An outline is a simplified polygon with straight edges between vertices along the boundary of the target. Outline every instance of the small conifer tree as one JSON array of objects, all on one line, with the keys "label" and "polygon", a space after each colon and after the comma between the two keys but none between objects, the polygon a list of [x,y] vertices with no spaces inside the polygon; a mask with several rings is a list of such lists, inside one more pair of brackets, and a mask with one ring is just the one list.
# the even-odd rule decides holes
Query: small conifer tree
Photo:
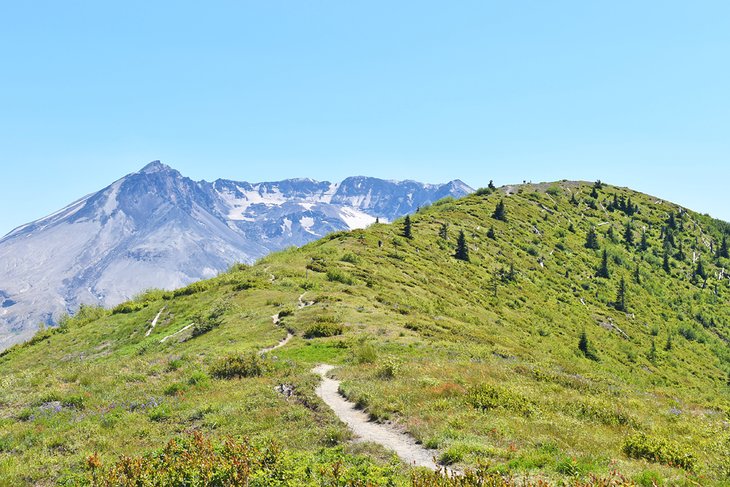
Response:
[{"label": "small conifer tree", "polygon": [[505,205],[503,200],[500,200],[500,201],[497,205],[493,214],[492,215],[493,218],[502,221],[507,221]]},{"label": "small conifer tree", "polygon": [[625,280],[622,276],[617,290],[617,295],[615,304],[615,308],[620,311],[625,312],[627,311],[626,300],[626,292],[627,292]]},{"label": "small conifer tree", "polygon": [[408,214],[405,218],[404,222],[402,235],[406,238],[411,239],[413,238],[412,233],[412,225],[411,220],[409,215]]},{"label": "small conifer tree", "polygon": [[470,260],[468,250],[468,248],[463,230],[461,230],[457,239],[457,247],[454,256],[457,259],[468,262]]},{"label": "small conifer tree", "polygon": [[607,251],[605,248],[603,251],[601,263],[597,271],[596,276],[607,279],[611,276],[608,267],[608,256]]},{"label": "small conifer tree", "polygon": [[444,223],[442,223],[440,228],[439,231],[439,237],[444,240],[448,240],[448,224]]},{"label": "small conifer tree", "polygon": [[643,231],[641,237],[640,246],[639,244],[640,250],[644,251],[648,250],[649,246],[648,242],[647,233],[646,231]]},{"label": "small conifer tree", "polygon": [[668,249],[665,249],[663,259],[663,264],[662,266],[666,273],[671,273],[671,269],[669,257],[669,253]]},{"label": "small conifer tree", "polygon": [[720,246],[717,251],[717,257],[720,258],[729,258],[730,254],[728,249],[727,236],[725,235],[724,234]]},{"label": "small conifer tree", "polygon": [[586,237],[586,241],[584,246],[589,249],[599,249],[599,244],[597,234],[595,228],[591,227],[588,232]]},{"label": "small conifer tree", "polygon": [[630,221],[626,224],[624,232],[624,240],[627,247],[628,247],[632,246],[634,242],[633,229]]},{"label": "small conifer tree", "polygon": [[496,189],[495,185],[493,184],[493,180],[490,180],[488,186],[489,189],[494,190]]},{"label": "small conifer tree", "polygon": [[491,239],[496,240],[496,236],[495,231],[493,226],[492,226],[488,229],[487,233],[487,237]]}]

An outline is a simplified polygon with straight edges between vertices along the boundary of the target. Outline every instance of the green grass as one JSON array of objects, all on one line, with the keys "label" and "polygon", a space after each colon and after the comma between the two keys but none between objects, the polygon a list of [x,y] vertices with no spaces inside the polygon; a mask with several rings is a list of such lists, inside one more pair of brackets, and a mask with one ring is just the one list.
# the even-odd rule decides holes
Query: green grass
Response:
[{"label": "green grass", "polygon": [[[173,292],[151,291],[111,312],[88,307],[57,329],[42,331],[34,340],[0,355],[0,485],[73,483],[90,476],[86,460],[95,452],[104,466],[115,465],[122,455],[147,456],[189,431],[199,431],[216,444],[231,436],[261,445],[273,439],[286,447],[284,457],[303,467],[341,460],[349,473],[364,461],[380,480],[389,476],[396,485],[429,485],[421,473],[412,478],[406,466],[391,467],[391,457],[377,448],[364,457],[345,429],[313,393],[318,379],[308,371],[318,362],[338,364],[342,391],[376,419],[398,423],[446,463],[482,469],[483,474],[559,482],[609,477],[615,469],[636,484],[721,485],[730,481],[729,445],[730,289],[727,278],[717,279],[721,269],[730,269],[730,260],[712,254],[728,225],[639,193],[604,185],[593,200],[590,183],[558,183],[516,186],[510,195],[497,191],[433,205],[411,216],[413,239],[401,238],[402,222],[334,234],[312,244],[268,256],[253,266],[238,266],[216,278]],[[232,357],[247,357],[278,342],[287,331],[296,335],[287,345],[268,354],[265,367],[230,378],[216,378],[216,366]],[[630,217],[620,210],[607,210],[615,195],[630,199],[641,210]],[[453,259],[456,237],[463,229],[468,244],[470,263]],[[626,313],[615,309],[620,278],[626,279]],[[623,236],[628,219],[633,219],[635,246],[624,245]],[[592,226],[598,234],[599,249],[586,249],[584,239]],[[611,278],[595,277],[605,248]],[[507,222],[490,217],[500,199],[505,203]],[[709,279],[696,279],[693,257],[702,261]],[[297,297],[306,291],[314,306],[297,309]],[[671,212],[676,217],[671,239],[662,238]],[[154,331],[145,338],[151,320],[165,307]],[[295,391],[289,398],[276,391],[283,384]],[[671,255],[669,273],[663,267],[665,246]],[[280,313],[281,327],[273,326],[271,316]],[[160,342],[193,322],[195,327]],[[638,247],[645,228],[648,249]],[[583,331],[589,347],[578,348]],[[686,259],[676,258],[680,243]]]}]

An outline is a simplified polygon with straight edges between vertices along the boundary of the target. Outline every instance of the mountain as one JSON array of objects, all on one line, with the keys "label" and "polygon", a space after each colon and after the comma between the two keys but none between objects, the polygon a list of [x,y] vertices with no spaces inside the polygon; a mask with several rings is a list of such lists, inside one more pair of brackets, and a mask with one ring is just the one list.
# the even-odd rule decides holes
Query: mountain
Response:
[{"label": "mountain", "polygon": [[[275,478],[280,485],[612,485],[728,485],[730,449],[730,289],[727,241],[730,225],[645,194],[610,185],[565,181],[485,190],[455,201],[446,200],[410,215],[412,238],[403,237],[404,220],[330,235],[301,247],[270,254],[251,266],[239,265],[216,277],[173,291],[151,291],[113,310],[86,307],[72,319],[0,354],[0,478],[11,484],[83,484],[95,477],[101,485],[132,485],[143,477],[167,486],[174,479],[218,478],[223,486],[239,474],[254,486]],[[440,463],[462,470],[479,467],[461,480],[445,481],[396,461],[377,436],[369,443],[357,443],[336,409],[330,409],[313,368],[321,373],[335,366],[324,386],[338,399],[337,390],[379,426],[410,441],[411,450],[426,448]],[[463,242],[469,260],[455,259],[458,242]]]},{"label": "mountain", "polygon": [[347,178],[340,183],[318,182],[306,178],[255,184],[225,180],[195,182],[156,160],[137,171],[45,218],[19,227],[0,239],[0,349],[32,336],[40,323],[53,324],[65,313],[75,313],[81,304],[113,306],[149,288],[173,289],[201,279],[213,277],[236,262],[250,263],[272,251],[304,244],[335,231],[366,227],[378,218],[384,221],[404,215],[447,196],[459,198],[473,190],[458,180],[439,186],[408,181],[398,182],[362,177]]}]

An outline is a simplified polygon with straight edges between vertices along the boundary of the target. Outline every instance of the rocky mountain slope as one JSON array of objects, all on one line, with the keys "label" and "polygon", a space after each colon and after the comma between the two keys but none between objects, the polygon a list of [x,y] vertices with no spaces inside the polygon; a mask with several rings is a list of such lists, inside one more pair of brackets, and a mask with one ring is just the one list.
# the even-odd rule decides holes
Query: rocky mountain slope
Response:
[{"label": "rocky mountain slope", "polygon": [[[730,476],[730,387],[730,300],[728,224],[650,196],[603,184],[560,182],[485,190],[456,201],[441,201],[410,216],[410,233],[403,219],[358,230],[334,233],[318,241],[267,256],[252,266],[237,266],[217,277],[172,292],[152,291],[113,310],[84,308],[76,317],[0,355],[0,477],[12,483],[84,483],[95,477],[115,485],[129,485],[136,479],[223,478],[245,475],[252,484],[274,477],[284,485],[530,485],[542,480],[550,485],[726,485]],[[317,364],[331,364],[341,392],[374,420],[403,433],[430,450],[439,463],[467,473],[464,481],[436,483],[432,474],[413,471],[378,444],[354,442],[350,431],[315,393],[322,378],[311,372]]]},{"label": "rocky mountain slope", "polygon": [[82,304],[113,306],[149,288],[173,289],[201,279],[213,277],[236,262],[250,263],[272,251],[304,244],[334,231],[366,227],[378,218],[388,221],[446,196],[461,197],[473,190],[459,181],[441,185],[428,185],[411,181],[395,182],[363,177],[353,177],[337,183],[298,179],[255,184],[225,180],[195,182],[156,160],[143,168],[45,218],[19,227],[0,240],[0,349],[31,336],[41,323],[54,324],[64,313],[74,313]]}]

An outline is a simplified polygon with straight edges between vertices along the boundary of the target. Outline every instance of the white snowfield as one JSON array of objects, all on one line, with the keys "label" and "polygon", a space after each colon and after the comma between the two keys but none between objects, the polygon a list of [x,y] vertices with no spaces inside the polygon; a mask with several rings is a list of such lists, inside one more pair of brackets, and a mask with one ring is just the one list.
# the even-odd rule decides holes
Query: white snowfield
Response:
[{"label": "white snowfield", "polygon": [[348,178],[339,183],[299,179],[254,184],[224,180],[195,182],[156,160],[137,172],[126,176],[97,193],[86,196],[53,214],[15,229],[0,240],[0,349],[33,336],[40,323],[54,324],[63,314],[75,312],[81,304],[113,306],[151,288],[174,289],[198,280],[213,277],[237,262],[250,263],[271,252],[294,245],[302,245],[334,231],[366,227],[378,218],[385,222],[414,211],[418,207],[448,196],[461,197],[473,190],[457,180],[443,185],[426,185],[411,181],[396,182],[364,177]]}]

